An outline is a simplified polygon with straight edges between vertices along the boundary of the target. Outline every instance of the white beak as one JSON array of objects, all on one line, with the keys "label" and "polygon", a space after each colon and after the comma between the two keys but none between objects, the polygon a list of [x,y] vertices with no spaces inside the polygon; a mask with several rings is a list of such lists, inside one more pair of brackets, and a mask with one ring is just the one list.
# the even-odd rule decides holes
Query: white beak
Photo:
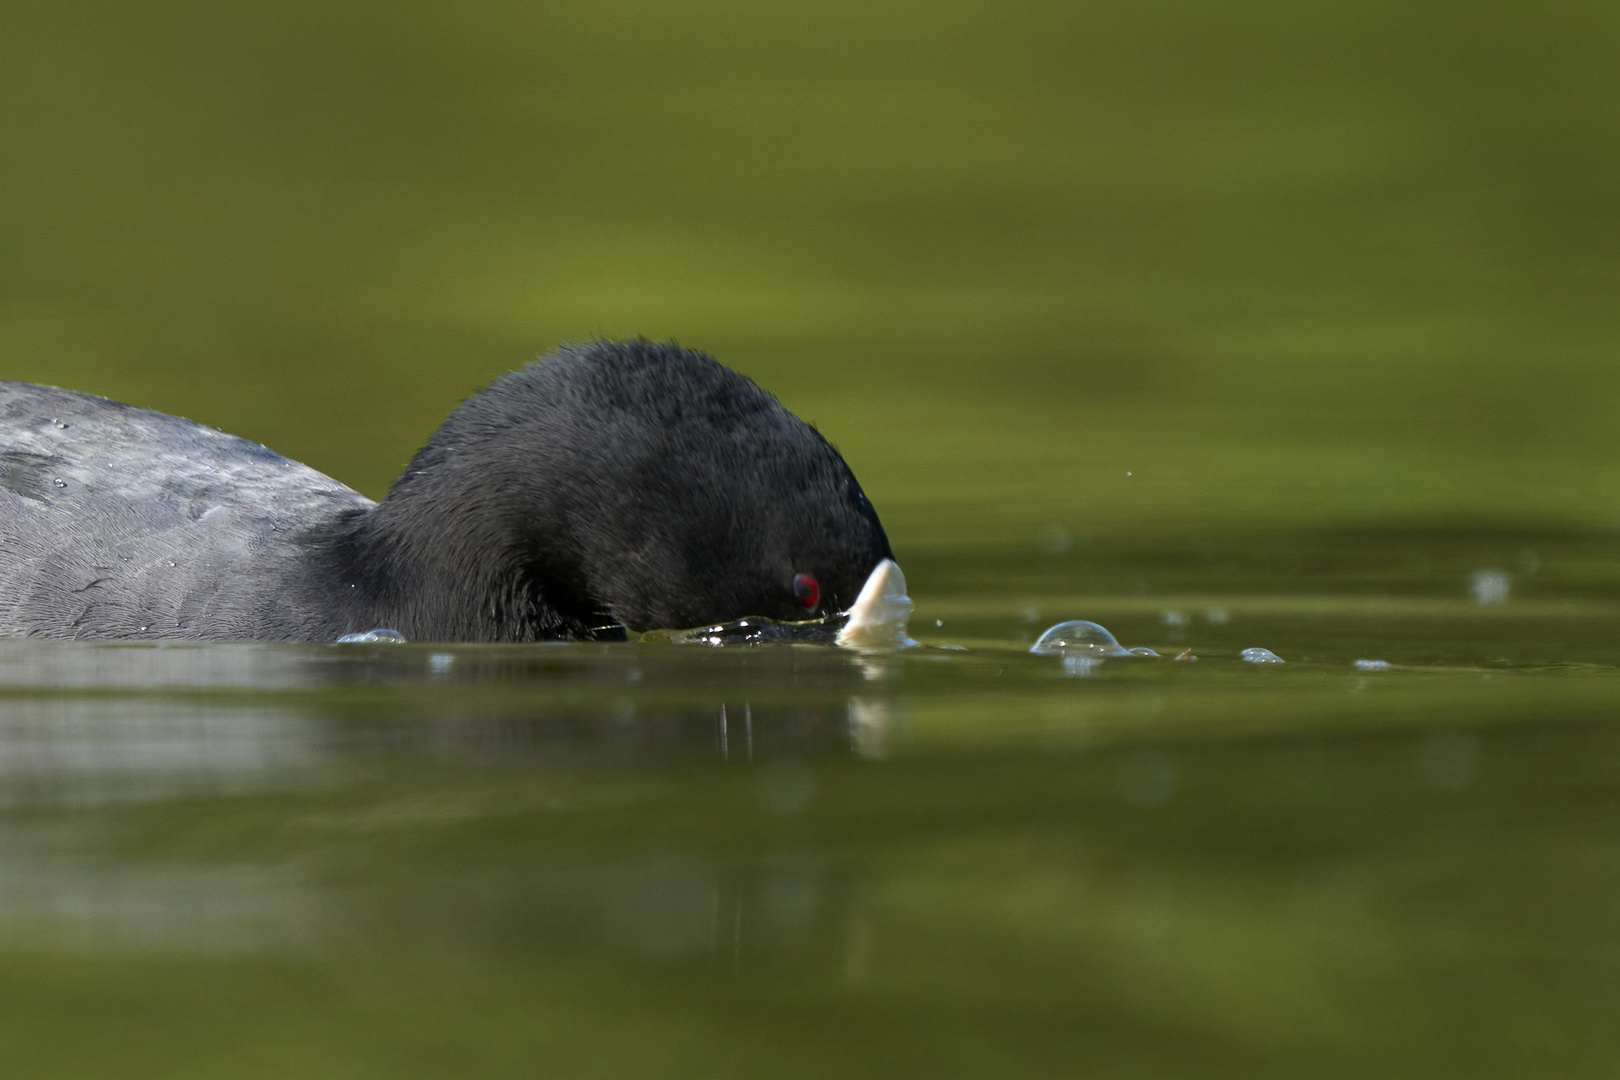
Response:
[{"label": "white beak", "polygon": [[905,632],[914,605],[907,595],[903,573],[894,561],[885,559],[871,572],[855,602],[849,610],[847,622],[837,635],[836,645],[858,649],[895,649],[911,643]]}]

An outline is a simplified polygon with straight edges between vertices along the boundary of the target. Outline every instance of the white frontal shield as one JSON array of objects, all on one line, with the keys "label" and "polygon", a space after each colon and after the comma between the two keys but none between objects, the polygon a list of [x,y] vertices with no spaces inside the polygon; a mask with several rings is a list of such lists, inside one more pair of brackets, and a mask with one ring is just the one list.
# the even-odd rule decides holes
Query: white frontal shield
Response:
[{"label": "white frontal shield", "polygon": [[893,560],[885,559],[872,571],[848,613],[848,619],[836,638],[836,645],[859,649],[896,649],[912,643],[905,631],[914,605],[906,593],[906,584],[902,571]]}]

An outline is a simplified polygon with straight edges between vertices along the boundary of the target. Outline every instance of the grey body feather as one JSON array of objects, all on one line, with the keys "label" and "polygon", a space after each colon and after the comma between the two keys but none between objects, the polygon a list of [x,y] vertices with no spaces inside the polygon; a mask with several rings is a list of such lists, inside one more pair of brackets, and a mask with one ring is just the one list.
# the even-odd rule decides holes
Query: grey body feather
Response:
[{"label": "grey body feather", "polygon": [[375,502],[318,472],[249,441],[178,417],[57,388],[0,380],[0,635],[78,639],[246,638],[265,637],[329,640],[348,629],[340,596],[311,596],[306,537],[373,508]]}]

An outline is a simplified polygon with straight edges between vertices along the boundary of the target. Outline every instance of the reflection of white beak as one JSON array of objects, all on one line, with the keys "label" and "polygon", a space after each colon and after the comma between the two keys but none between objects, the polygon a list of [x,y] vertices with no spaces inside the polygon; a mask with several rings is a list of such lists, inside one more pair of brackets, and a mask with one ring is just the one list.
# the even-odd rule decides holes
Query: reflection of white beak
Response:
[{"label": "reflection of white beak", "polygon": [[911,644],[905,630],[914,605],[907,595],[903,573],[894,561],[885,559],[872,571],[848,613],[847,622],[837,635],[836,644],[857,649],[892,649]]}]

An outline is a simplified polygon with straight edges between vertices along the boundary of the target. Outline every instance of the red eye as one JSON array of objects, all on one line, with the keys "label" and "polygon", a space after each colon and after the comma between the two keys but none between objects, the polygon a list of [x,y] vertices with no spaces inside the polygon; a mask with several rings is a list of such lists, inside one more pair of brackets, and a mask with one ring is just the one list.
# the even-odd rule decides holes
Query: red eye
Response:
[{"label": "red eye", "polygon": [[814,576],[807,573],[797,573],[792,580],[792,591],[798,603],[807,609],[814,609],[819,601],[819,585]]}]

